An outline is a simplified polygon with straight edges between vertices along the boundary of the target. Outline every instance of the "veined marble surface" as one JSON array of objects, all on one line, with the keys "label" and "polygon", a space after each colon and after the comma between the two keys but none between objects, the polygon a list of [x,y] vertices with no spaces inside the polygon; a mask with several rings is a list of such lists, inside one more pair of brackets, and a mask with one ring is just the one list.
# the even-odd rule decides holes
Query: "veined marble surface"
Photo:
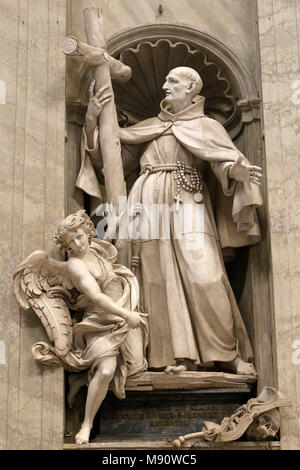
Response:
[{"label": "veined marble surface", "polygon": [[266,170],[270,219],[271,251],[273,274],[274,302],[278,375],[278,387],[293,403],[293,409],[282,411],[281,442],[283,449],[300,449],[300,362],[296,365],[293,354],[296,340],[300,340],[300,301],[299,292],[300,270],[300,245],[299,240],[300,218],[300,192],[299,188],[300,166],[299,152],[300,144],[300,58],[299,54],[300,22],[300,2],[296,0],[258,0],[259,34],[261,61],[266,159]]},{"label": "veined marble surface", "polygon": [[64,0],[38,0],[32,1],[3,0],[1,4],[0,34],[1,40],[0,79],[5,83],[6,93],[5,103],[0,105],[1,168],[0,172],[1,222],[0,250],[1,262],[1,292],[0,339],[6,345],[5,363],[0,362],[0,449],[58,448],[62,445],[63,433],[63,414],[64,402],[61,369],[44,370],[36,364],[31,354],[31,345],[42,337],[40,322],[30,313],[21,312],[12,293],[12,273],[21,259],[37,247],[51,249],[50,234],[54,223],[64,215],[64,190],[65,86],[65,60],[61,50],[61,44],[65,35],[66,21],[66,4]]}]

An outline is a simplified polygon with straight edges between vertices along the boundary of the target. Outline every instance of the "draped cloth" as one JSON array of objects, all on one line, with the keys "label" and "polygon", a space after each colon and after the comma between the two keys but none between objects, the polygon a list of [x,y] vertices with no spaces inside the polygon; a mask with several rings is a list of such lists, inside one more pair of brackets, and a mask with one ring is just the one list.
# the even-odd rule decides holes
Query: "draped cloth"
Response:
[{"label": "draped cloth", "polygon": [[[80,295],[71,309],[84,311],[82,320],[73,326],[73,341],[71,349],[65,357],[57,357],[54,349],[42,343],[38,343],[34,346],[33,355],[40,362],[47,364],[58,363],[71,372],[78,372],[89,370],[89,382],[97,367],[105,357],[117,356],[117,365],[111,386],[116,396],[121,399],[125,398],[125,384],[128,377],[138,376],[147,370],[146,350],[148,339],[148,328],[144,325],[136,329],[129,328],[125,320],[121,318],[94,307],[85,295]],[[101,268],[102,273],[98,280],[101,291],[112,299],[120,306],[130,310],[137,310],[139,303],[139,286],[136,278],[128,268],[115,263],[117,256],[117,252],[114,246],[102,240],[92,239],[91,249]]]},{"label": "draped cloth", "polygon": [[[189,166],[197,165],[204,181],[203,198],[204,224],[202,229],[196,228],[193,222],[188,230],[182,229],[180,238],[175,234],[174,216],[168,220],[170,237],[151,237],[151,226],[141,243],[140,266],[138,273],[141,289],[141,302],[149,317],[149,340],[148,359],[150,368],[159,368],[175,363],[177,359],[188,359],[197,365],[207,365],[217,361],[232,361],[238,354],[246,361],[253,360],[253,352],[245,327],[226,274],[221,250],[258,243],[261,237],[256,208],[263,203],[258,186],[251,183],[234,181],[227,176],[230,166],[242,154],[234,145],[222,125],[204,115],[204,97],[197,97],[190,107],[175,114],[169,112],[163,100],[159,117],[149,119],[128,128],[120,129],[120,138],[123,145],[124,169],[128,164],[133,169],[137,163],[142,171],[149,166],[176,164],[178,160]],[[176,192],[176,184],[172,172],[161,171],[140,176],[135,182],[129,194],[129,206],[139,202],[147,209],[156,204],[172,206]],[[88,192],[84,184],[84,178],[91,182],[97,172],[97,163],[100,159],[97,129],[94,136],[94,149],[88,149],[85,143],[77,185]],[[193,215],[200,211],[200,206],[194,201],[193,194],[182,190],[181,195],[182,200],[181,211],[188,205],[193,208]],[[121,263],[126,262],[126,256],[132,249],[132,242],[119,242]],[[89,161],[89,171],[93,178],[88,176],[86,161]]]}]

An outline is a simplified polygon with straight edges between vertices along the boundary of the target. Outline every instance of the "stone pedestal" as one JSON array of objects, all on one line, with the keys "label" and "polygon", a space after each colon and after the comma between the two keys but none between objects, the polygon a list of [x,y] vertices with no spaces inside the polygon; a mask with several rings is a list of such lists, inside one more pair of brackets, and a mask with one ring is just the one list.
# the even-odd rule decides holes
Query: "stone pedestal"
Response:
[{"label": "stone pedestal", "polygon": [[[256,378],[249,376],[239,376],[234,374],[218,372],[183,372],[179,374],[166,374],[162,372],[147,372],[137,379],[129,379],[126,384],[126,399],[120,400],[110,390],[95,418],[91,436],[91,443],[126,442],[165,442],[168,438],[174,439],[180,435],[196,432],[202,429],[204,420],[220,423],[224,417],[232,415],[238,407],[247,402],[250,397],[255,395],[255,388]],[[86,386],[78,394],[73,410],[67,410],[66,419],[66,428],[68,432],[65,439],[65,444],[71,444],[75,442],[74,436],[78,431],[83,418],[86,395]]]},{"label": "stone pedestal", "polygon": [[182,390],[142,392],[127,392],[127,400],[118,400],[110,391],[96,420],[93,431],[94,437],[90,442],[101,442],[106,439],[144,440],[172,440],[181,435],[198,431],[202,429],[204,421],[212,421],[219,424],[225,416],[229,416],[242,404],[250,398],[249,391],[242,389],[208,389],[193,391]]}]

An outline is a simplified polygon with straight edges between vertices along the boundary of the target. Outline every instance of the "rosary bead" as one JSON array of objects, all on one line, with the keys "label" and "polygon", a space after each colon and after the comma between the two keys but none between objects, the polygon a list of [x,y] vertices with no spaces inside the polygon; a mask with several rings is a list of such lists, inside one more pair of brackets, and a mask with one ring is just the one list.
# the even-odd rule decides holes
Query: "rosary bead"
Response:
[{"label": "rosary bead", "polygon": [[176,181],[176,201],[180,203],[180,193],[181,189],[191,193],[195,194],[194,198],[196,202],[200,202],[202,199],[202,179],[198,172],[196,165],[192,165],[192,169],[186,167],[186,163],[181,161],[177,161],[177,168],[178,169],[174,170],[174,166],[164,166],[166,172],[168,170],[173,172],[174,177]]}]

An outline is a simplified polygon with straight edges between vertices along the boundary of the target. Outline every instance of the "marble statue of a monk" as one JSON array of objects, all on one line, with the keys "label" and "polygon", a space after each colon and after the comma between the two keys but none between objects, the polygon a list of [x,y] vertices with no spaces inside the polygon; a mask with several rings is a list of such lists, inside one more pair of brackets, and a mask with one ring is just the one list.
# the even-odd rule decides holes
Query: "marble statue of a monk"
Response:
[{"label": "marble statue of a monk", "polygon": [[[222,125],[204,115],[204,97],[199,96],[203,82],[195,70],[185,67],[179,67],[170,71],[163,86],[166,96],[161,105],[161,111],[159,115],[129,127],[120,129],[120,136],[125,176],[130,176],[139,166],[141,172],[130,191],[128,205],[137,204],[147,209],[153,204],[173,206],[175,201],[182,211],[187,204],[196,211],[204,207],[203,241],[197,248],[189,249],[186,242],[197,238],[199,229],[190,229],[188,234],[183,230],[180,238],[174,235],[174,220],[170,218],[170,238],[146,236],[139,245],[138,258],[138,278],[140,282],[143,307],[149,315],[149,325],[150,333],[148,355],[149,368],[172,372],[216,365],[239,374],[255,374],[253,350],[225,270],[222,253],[222,248],[237,247],[257,243],[260,239],[260,231],[255,209],[263,203],[259,189],[261,167],[250,165],[248,161],[234,145]],[[92,83],[83,136],[83,157],[77,185],[100,203],[101,199],[97,178],[101,173],[102,166],[97,125],[97,121],[103,107],[110,98],[105,90],[98,90],[94,95]],[[129,241],[128,245],[134,251],[134,244]]]}]

